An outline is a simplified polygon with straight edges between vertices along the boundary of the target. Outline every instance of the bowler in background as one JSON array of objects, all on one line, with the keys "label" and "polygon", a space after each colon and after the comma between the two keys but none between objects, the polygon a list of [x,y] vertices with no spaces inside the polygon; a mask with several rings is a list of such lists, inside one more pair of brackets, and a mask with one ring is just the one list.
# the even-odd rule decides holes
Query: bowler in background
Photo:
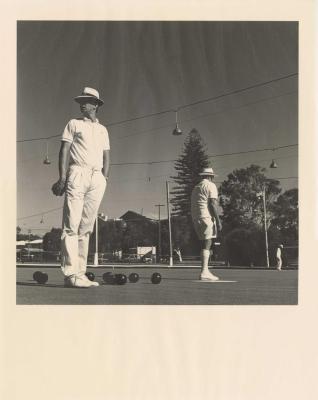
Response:
[{"label": "bowler in background", "polygon": [[191,214],[194,228],[201,243],[201,272],[200,279],[203,281],[216,281],[220,279],[208,270],[208,264],[210,255],[210,251],[212,244],[212,239],[216,238],[221,229],[221,225],[217,210],[218,202],[218,191],[213,179],[215,175],[212,168],[204,168],[203,170],[199,175],[201,179],[199,182],[193,189],[191,197]]}]

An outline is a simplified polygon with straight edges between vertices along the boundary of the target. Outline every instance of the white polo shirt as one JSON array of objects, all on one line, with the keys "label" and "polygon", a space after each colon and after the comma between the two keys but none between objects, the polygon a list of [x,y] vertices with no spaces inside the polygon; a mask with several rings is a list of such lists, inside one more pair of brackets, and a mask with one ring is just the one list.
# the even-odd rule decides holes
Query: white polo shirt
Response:
[{"label": "white polo shirt", "polygon": [[91,168],[102,169],[103,165],[103,151],[110,149],[108,130],[96,120],[94,122],[84,116],[83,118],[71,119],[66,126],[62,135],[62,141],[72,143],[70,150],[70,165],[74,164]]},{"label": "white polo shirt", "polygon": [[204,218],[212,218],[208,208],[208,199],[218,199],[218,191],[216,185],[212,182],[207,179],[203,179],[202,181],[197,184],[194,188],[192,192],[191,199],[191,215],[194,220]]}]

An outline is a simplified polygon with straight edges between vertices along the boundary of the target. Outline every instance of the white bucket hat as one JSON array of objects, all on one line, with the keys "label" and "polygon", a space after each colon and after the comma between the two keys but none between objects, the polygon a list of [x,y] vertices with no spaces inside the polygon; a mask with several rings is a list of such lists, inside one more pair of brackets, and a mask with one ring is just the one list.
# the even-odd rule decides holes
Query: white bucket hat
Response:
[{"label": "white bucket hat", "polygon": [[209,168],[205,168],[197,175],[204,176],[217,176],[214,172],[212,168],[211,167]]},{"label": "white bucket hat", "polygon": [[98,103],[99,106],[102,106],[104,103],[104,101],[99,98],[99,92],[95,89],[87,87],[85,87],[81,95],[74,98],[75,101],[79,103],[80,103],[82,99],[95,99]]}]

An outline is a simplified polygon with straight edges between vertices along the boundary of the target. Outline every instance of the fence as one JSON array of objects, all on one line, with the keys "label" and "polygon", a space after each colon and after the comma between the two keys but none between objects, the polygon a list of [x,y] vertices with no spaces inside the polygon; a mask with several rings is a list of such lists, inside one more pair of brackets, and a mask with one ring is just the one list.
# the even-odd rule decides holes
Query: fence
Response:
[{"label": "fence", "polygon": [[[126,253],[107,252],[109,253],[98,253],[98,265],[120,264],[125,265],[132,265],[136,264],[149,265],[156,264],[169,265],[170,261],[170,255],[162,255],[158,261],[156,257],[148,254],[142,255]],[[45,251],[40,249],[23,249],[16,252],[16,262],[20,264],[26,264],[30,263],[34,264],[50,264],[59,265],[61,261],[61,256],[60,252]],[[284,249],[283,262],[283,267],[287,268],[298,268],[298,247],[294,246],[286,246]],[[191,255],[183,256],[181,261],[178,256],[174,254],[172,264],[182,266],[200,265],[200,255]],[[214,266],[235,267],[226,260],[211,257],[210,260],[209,265]],[[94,265],[95,259],[95,253],[88,253],[88,265]],[[275,267],[276,263],[275,259],[271,258],[270,266]],[[246,267],[258,267],[253,265],[246,265]]]}]

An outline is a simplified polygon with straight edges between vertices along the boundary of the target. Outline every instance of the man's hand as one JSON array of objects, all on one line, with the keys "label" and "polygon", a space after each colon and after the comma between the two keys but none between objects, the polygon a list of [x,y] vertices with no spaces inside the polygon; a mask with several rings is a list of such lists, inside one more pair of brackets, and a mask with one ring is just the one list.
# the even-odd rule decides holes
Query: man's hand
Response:
[{"label": "man's hand", "polygon": [[63,195],[65,191],[66,181],[64,180],[59,179],[58,181],[54,183],[51,189],[54,195],[58,196],[62,196]]},{"label": "man's hand", "polygon": [[218,221],[217,224],[217,229],[218,237],[222,229],[222,225],[220,221]]}]

